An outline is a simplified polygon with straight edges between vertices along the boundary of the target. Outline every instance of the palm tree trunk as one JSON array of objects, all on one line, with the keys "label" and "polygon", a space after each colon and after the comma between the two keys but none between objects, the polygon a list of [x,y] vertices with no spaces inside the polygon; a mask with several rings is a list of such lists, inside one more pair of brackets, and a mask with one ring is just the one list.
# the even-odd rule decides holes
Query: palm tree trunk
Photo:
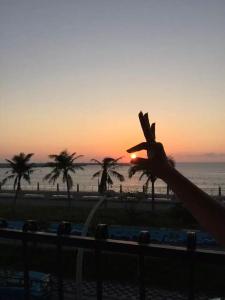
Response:
[{"label": "palm tree trunk", "polygon": [[154,213],[155,209],[155,192],[154,185],[154,181],[151,181],[152,185],[152,210]]},{"label": "palm tree trunk", "polygon": [[99,187],[99,192],[102,193],[106,192],[107,190],[107,175],[106,171],[103,171]]},{"label": "palm tree trunk", "polygon": [[12,209],[13,213],[13,216],[15,216],[16,208],[17,201],[19,194],[19,193],[21,190],[21,177],[19,177],[18,180],[17,187],[15,193],[13,207],[13,211]]},{"label": "palm tree trunk", "polygon": [[67,190],[67,194],[68,200],[69,208],[71,208],[71,197],[69,184],[68,180],[68,176],[66,174],[66,180]]}]

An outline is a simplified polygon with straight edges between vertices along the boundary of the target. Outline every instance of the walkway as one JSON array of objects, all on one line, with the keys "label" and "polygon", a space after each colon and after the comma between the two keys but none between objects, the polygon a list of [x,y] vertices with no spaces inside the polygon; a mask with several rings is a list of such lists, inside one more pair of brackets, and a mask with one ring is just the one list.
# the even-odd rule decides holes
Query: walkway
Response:
[{"label": "walkway", "polygon": [[[117,282],[110,282],[105,281],[103,285],[103,299],[108,300],[135,300],[139,299],[138,294],[138,287],[126,284],[121,284]],[[150,299],[159,300],[187,300],[187,295],[183,293],[176,291],[172,291],[164,290],[153,288],[146,288],[146,300]],[[93,281],[89,282],[83,282],[83,300],[92,300],[96,299],[96,282]],[[69,280],[64,281],[65,300],[75,299],[76,285],[75,281]],[[205,295],[199,294],[196,298],[196,300],[205,300],[212,299]],[[54,282],[53,287],[56,292],[56,282]],[[215,299],[220,299],[219,297]]]}]

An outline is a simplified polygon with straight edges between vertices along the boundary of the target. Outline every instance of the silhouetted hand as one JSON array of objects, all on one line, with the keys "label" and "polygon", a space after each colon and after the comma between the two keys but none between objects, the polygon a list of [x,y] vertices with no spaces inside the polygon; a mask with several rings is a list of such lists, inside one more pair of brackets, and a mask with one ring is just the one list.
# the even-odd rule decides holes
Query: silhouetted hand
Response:
[{"label": "silhouetted hand", "polygon": [[149,118],[148,117],[148,113],[143,114],[141,111],[139,114],[139,118],[141,125],[146,141],[135,146],[127,150],[128,153],[144,150],[148,151],[147,152],[147,159],[142,158],[138,157],[131,160],[132,163],[143,166],[144,169],[148,170],[155,176],[159,178],[164,179],[171,168],[171,166],[168,162],[168,160],[162,144],[155,141],[155,122],[150,126]]}]

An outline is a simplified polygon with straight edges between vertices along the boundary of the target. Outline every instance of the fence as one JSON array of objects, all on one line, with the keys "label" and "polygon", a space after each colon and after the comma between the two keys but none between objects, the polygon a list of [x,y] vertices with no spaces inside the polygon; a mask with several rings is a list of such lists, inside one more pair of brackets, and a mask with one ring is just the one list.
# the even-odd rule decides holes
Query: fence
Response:
[{"label": "fence", "polygon": [[[37,185],[28,185],[22,184],[22,190],[31,191],[50,191],[55,192],[59,191],[66,192],[66,186],[61,184],[51,185],[45,184],[41,184],[37,183]],[[110,189],[111,191],[120,192],[130,193],[137,192],[143,192],[144,188],[143,186],[139,185],[113,185]],[[98,192],[98,185],[75,184],[71,190],[73,192]],[[221,196],[225,195],[225,188],[221,188],[220,186],[216,187],[212,187],[199,187],[202,189],[207,193],[210,195],[215,196]],[[155,186],[155,193],[158,194],[163,195],[167,195],[167,187],[165,186]],[[1,184],[0,187],[0,191],[13,191],[13,185],[5,185],[1,187]],[[147,191],[144,192],[151,193],[151,188],[149,187]],[[171,190],[169,194],[172,194]]]},{"label": "fence", "polygon": [[59,226],[58,234],[52,234],[41,232],[35,232],[35,228],[34,223],[28,223],[23,226],[23,231],[4,228],[0,228],[0,238],[5,239],[21,241],[23,249],[24,282],[25,296],[26,300],[30,299],[29,274],[29,259],[27,254],[29,249],[29,242],[44,244],[54,245],[57,251],[58,277],[58,299],[64,300],[63,281],[63,268],[62,263],[64,254],[63,249],[64,246],[72,248],[81,248],[93,250],[95,254],[96,274],[96,300],[103,300],[103,290],[102,265],[102,257],[105,252],[121,253],[129,255],[136,255],[138,259],[138,271],[139,293],[139,300],[146,300],[145,273],[145,257],[181,259],[188,264],[187,299],[191,300],[195,300],[195,265],[196,261],[200,262],[204,262],[222,265],[225,263],[225,252],[221,251],[203,250],[196,249],[196,237],[194,232],[188,232],[187,247],[180,247],[151,244],[150,236],[147,231],[140,232],[139,238],[139,242],[130,242],[107,239],[107,225],[102,224],[97,226],[95,237],[70,236],[68,230],[69,226],[64,223]]}]

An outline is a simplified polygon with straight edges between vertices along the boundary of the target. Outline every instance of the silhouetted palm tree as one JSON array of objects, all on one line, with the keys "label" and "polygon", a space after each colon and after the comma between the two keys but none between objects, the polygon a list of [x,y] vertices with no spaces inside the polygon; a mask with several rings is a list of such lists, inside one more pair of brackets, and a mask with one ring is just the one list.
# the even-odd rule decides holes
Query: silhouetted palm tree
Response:
[{"label": "silhouetted palm tree", "polygon": [[[176,164],[174,158],[172,156],[168,156],[168,161],[170,165],[171,165],[174,169]],[[167,198],[169,198],[169,196],[170,188],[168,184],[167,185]]]},{"label": "silhouetted palm tree", "polygon": [[71,207],[71,196],[70,191],[73,185],[73,180],[70,174],[71,173],[76,173],[76,170],[81,169],[79,170],[83,170],[83,167],[79,165],[74,165],[74,161],[79,158],[83,156],[81,155],[75,156],[76,152],[70,154],[66,151],[68,150],[64,150],[58,154],[53,154],[49,155],[49,158],[53,159],[54,161],[48,163],[48,166],[53,168],[51,172],[44,177],[44,180],[46,180],[50,183],[54,184],[57,179],[62,175],[62,179],[63,183],[66,183],[67,191],[67,195],[68,199],[69,207]]},{"label": "silhouetted palm tree", "polygon": [[[138,164],[131,166],[128,172],[130,178],[138,172],[142,172],[139,178],[140,181],[144,176],[148,177],[145,183],[146,190],[148,187],[148,185],[151,180],[151,184],[152,192],[151,190],[152,200],[152,211],[156,210],[155,209],[155,182],[157,178],[156,176],[152,175],[150,169],[147,169],[147,166],[146,166],[141,163],[139,164]],[[174,159],[170,156],[167,157],[169,164],[173,167],[175,167],[175,163]],[[170,187],[167,185],[167,195],[168,195]]]},{"label": "silhouetted palm tree", "polygon": [[106,192],[107,190],[107,185],[112,185],[113,183],[113,181],[111,177],[112,176],[116,178],[121,182],[124,181],[124,176],[116,171],[115,169],[119,166],[117,162],[123,157],[120,157],[116,159],[109,157],[105,157],[101,162],[95,159],[92,159],[92,161],[98,164],[101,168],[101,169],[94,174],[93,173],[93,178],[102,176],[101,177],[99,187],[99,192],[102,193]]},{"label": "silhouetted palm tree", "polygon": [[130,178],[138,172],[142,172],[139,178],[140,181],[143,177],[147,177],[147,179],[145,183],[145,188],[147,192],[149,182],[151,182],[151,187],[152,205],[152,211],[156,210],[155,209],[155,182],[157,178],[157,177],[152,174],[151,174],[150,170],[145,168],[142,164],[138,165],[131,166],[128,172],[129,178]]},{"label": "silhouetted palm tree", "polygon": [[32,168],[33,168],[33,164],[29,162],[31,158],[34,154],[32,153],[27,154],[21,153],[17,154],[19,155],[14,155],[11,160],[6,159],[6,160],[9,164],[10,170],[5,173],[7,174],[11,173],[5,177],[2,182],[2,186],[3,185],[9,180],[14,178],[14,184],[13,182],[15,193],[13,209],[13,213],[15,210],[17,200],[19,193],[21,190],[21,181],[22,179],[26,181],[30,184],[30,176],[33,171]]}]

